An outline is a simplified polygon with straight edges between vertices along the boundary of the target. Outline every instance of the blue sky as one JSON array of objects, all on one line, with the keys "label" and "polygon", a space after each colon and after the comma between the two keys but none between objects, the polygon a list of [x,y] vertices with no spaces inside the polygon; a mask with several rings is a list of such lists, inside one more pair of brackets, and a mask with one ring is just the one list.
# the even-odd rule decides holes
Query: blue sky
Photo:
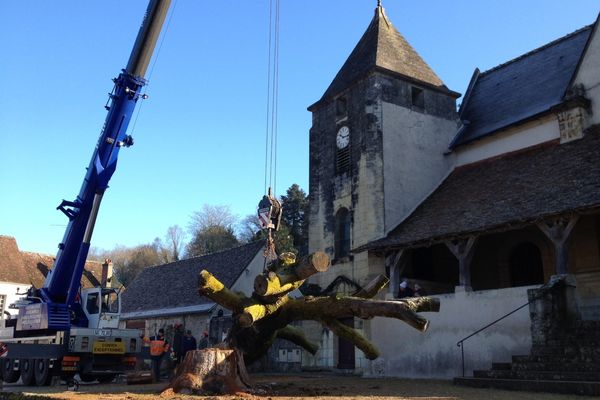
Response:
[{"label": "blue sky", "polygon": [[[91,245],[109,250],[116,245],[135,246],[163,236],[170,225],[187,227],[192,213],[206,204],[227,205],[240,217],[253,213],[264,190],[264,153],[266,118],[269,1],[211,1],[175,0],[170,23],[149,77],[148,100],[144,101],[136,123],[129,126],[136,145],[120,152],[119,163],[103,202]],[[5,0],[0,3],[0,233],[16,237],[21,250],[53,254],[63,235],[67,217],[55,209],[62,199],[73,200],[78,192],[104,119],[107,94],[112,88],[111,80],[125,66],[147,3],[142,0],[75,1]],[[475,66],[484,71],[595,21],[600,7],[598,0],[460,1],[434,1],[418,2],[382,0],[389,19],[452,91],[464,93]],[[282,0],[281,9],[277,195],[295,182],[308,191],[308,134],[312,117],[305,108],[319,99],[369,24],[377,0]]]}]

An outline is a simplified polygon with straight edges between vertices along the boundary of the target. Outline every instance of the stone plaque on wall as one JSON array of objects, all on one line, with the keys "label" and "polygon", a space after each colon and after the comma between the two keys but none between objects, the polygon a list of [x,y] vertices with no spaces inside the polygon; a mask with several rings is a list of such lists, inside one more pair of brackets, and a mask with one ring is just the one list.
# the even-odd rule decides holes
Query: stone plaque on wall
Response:
[{"label": "stone plaque on wall", "polygon": [[566,143],[583,137],[583,132],[585,125],[585,110],[579,106],[565,111],[558,112],[557,115],[560,132],[560,143]]}]

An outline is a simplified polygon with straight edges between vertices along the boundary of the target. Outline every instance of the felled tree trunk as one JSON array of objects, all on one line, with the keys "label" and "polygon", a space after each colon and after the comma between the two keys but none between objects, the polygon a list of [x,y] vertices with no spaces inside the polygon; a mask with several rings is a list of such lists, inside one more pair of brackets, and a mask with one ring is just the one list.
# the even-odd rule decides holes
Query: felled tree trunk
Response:
[{"label": "felled tree trunk", "polygon": [[232,349],[209,348],[201,350],[188,351],[185,357],[177,368],[174,376],[169,385],[169,389],[177,393],[188,394],[232,394],[250,389],[251,384],[243,360],[243,356],[238,350]]},{"label": "felled tree trunk", "polygon": [[257,276],[254,283],[254,291],[250,297],[229,290],[219,280],[206,270],[200,272],[198,280],[199,293],[233,312],[234,322],[224,345],[232,350],[216,349],[190,352],[177,370],[171,386],[175,392],[198,393],[209,391],[221,393],[242,390],[250,385],[244,366],[250,364],[265,354],[275,339],[279,338],[290,341],[302,347],[312,354],[317,352],[318,346],[307,339],[302,330],[290,324],[296,320],[315,320],[337,335],[351,342],[362,351],[369,360],[380,356],[376,346],[356,330],[340,323],[338,319],[352,317],[370,319],[376,316],[399,319],[421,332],[427,331],[429,322],[417,312],[439,311],[439,299],[424,297],[394,300],[372,300],[389,283],[389,279],[381,274],[352,296],[343,295],[327,296],[309,296],[297,299],[290,298],[287,294],[301,286],[305,279],[316,273],[323,272],[329,268],[329,258],[324,252],[317,252],[297,263],[288,256],[282,257],[279,264],[270,265],[268,270]]}]

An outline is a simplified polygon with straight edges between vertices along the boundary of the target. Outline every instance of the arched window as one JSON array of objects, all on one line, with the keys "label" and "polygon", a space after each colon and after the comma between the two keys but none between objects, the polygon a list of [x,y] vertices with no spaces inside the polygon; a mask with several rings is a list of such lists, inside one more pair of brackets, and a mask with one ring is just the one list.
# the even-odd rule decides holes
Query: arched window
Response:
[{"label": "arched window", "polygon": [[511,287],[522,286],[538,284],[542,284],[544,281],[543,265],[540,251],[537,246],[529,242],[525,242],[516,246],[510,255],[509,263],[510,267],[510,271]]},{"label": "arched window", "polygon": [[337,259],[348,256],[350,252],[350,215],[347,208],[340,208],[336,214],[335,219],[335,244],[335,258]]}]

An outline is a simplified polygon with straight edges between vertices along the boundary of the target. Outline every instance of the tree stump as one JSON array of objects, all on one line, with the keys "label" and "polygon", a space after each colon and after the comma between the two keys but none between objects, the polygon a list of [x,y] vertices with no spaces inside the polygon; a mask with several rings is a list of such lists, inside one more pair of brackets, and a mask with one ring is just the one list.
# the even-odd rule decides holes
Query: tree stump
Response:
[{"label": "tree stump", "polygon": [[177,368],[167,390],[171,389],[174,393],[189,394],[232,394],[250,389],[251,383],[244,365],[243,356],[238,350],[232,349],[208,348],[201,350],[188,351],[185,357]]}]

